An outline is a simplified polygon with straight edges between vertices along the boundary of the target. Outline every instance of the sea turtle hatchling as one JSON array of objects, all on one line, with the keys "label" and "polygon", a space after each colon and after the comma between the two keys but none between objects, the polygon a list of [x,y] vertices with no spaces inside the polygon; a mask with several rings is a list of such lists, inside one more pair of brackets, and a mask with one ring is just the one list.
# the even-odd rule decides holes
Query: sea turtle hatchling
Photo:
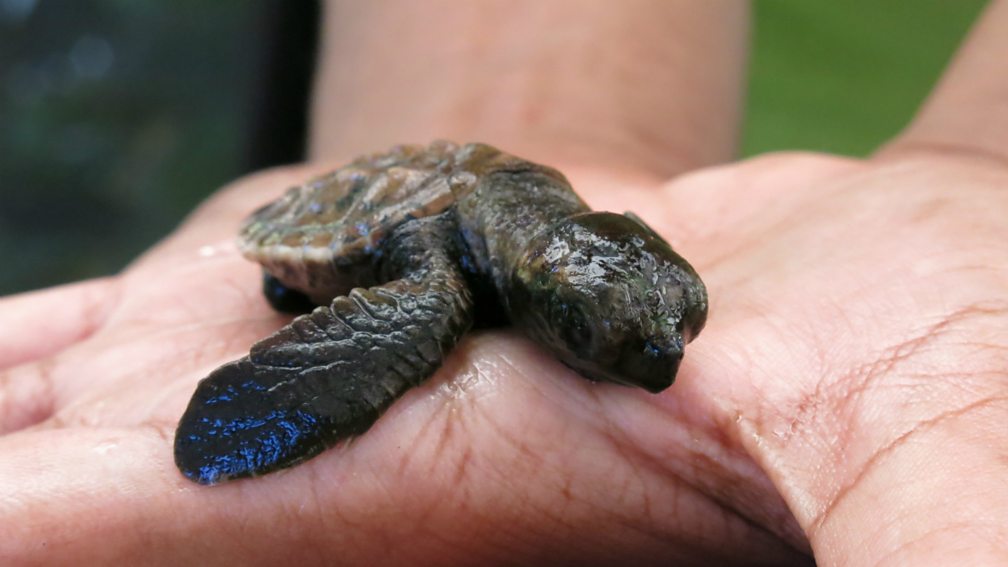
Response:
[{"label": "sea turtle hatchling", "polygon": [[436,142],[428,146],[399,146],[385,153],[362,157],[335,171],[289,190],[283,197],[251,214],[241,229],[240,247],[245,256],[264,265],[266,295],[274,306],[286,311],[300,303],[317,307],[251,347],[249,355],[220,367],[199,383],[175,433],[175,462],[186,477],[204,484],[274,471],[304,461],[339,441],[367,430],[394,400],[435,372],[448,352],[477,319],[499,314],[584,377],[661,391],[673,382],[686,344],[700,332],[707,316],[707,291],[694,269],[637,216],[591,211],[557,170],[511,156],[487,145]]}]

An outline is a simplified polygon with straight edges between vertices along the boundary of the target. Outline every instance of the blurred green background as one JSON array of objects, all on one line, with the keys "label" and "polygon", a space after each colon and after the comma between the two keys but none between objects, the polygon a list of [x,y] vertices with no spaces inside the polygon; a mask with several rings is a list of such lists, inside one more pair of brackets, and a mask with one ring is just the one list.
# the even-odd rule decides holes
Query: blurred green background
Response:
[{"label": "blurred green background", "polygon": [[839,2],[804,0],[758,0],[754,3],[756,24],[751,62],[748,107],[742,153],[749,155],[783,149],[808,149],[863,156],[903,128],[929,91],[987,1],[969,0],[846,0]]},{"label": "blurred green background", "polygon": [[[0,0],[0,281],[0,295],[112,273],[172,229],[195,204],[225,182],[251,169],[298,160],[315,13],[315,2],[229,0],[160,2],[117,0]],[[743,154],[799,148],[861,156],[904,127],[984,4],[981,0],[849,0],[842,2],[799,0],[757,0]]]}]

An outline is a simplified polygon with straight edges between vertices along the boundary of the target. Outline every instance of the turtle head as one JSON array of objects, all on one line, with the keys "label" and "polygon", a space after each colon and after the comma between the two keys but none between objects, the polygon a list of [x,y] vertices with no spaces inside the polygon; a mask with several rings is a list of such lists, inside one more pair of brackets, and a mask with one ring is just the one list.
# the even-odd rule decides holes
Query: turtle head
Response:
[{"label": "turtle head", "polygon": [[701,331],[707,316],[707,292],[696,271],[659,236],[634,216],[602,212],[589,212],[572,216],[534,237],[512,273],[508,301],[509,313],[533,339],[552,350],[563,362],[590,379],[638,386],[655,393],[673,383],[686,344]]}]

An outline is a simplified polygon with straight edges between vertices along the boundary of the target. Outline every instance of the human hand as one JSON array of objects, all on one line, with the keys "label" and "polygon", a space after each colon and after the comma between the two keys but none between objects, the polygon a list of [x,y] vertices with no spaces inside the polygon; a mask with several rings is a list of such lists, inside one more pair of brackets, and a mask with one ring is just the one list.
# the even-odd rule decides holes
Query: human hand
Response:
[{"label": "human hand", "polygon": [[[587,199],[603,208],[640,210],[691,259],[707,280],[712,300],[709,326],[690,348],[677,385],[662,395],[585,381],[509,330],[481,332],[464,340],[437,375],[401,400],[363,437],[287,472],[206,489],[181,478],[170,459],[173,429],[197,379],[282,323],[258,294],[258,269],[240,258],[230,241],[240,217],[282,188],[310,175],[305,168],[272,172],[238,183],[202,207],[184,227],[117,278],[6,299],[0,313],[23,347],[2,353],[8,366],[29,349],[32,360],[7,370],[3,380],[2,486],[17,487],[1,510],[9,530],[17,517],[32,518],[3,538],[12,557],[46,541],[48,559],[87,557],[93,560],[240,558],[268,563],[301,554],[308,559],[446,564],[475,560],[520,562],[691,561],[802,563],[803,532],[819,547],[844,549],[843,534],[884,506],[883,496],[908,485],[907,472],[927,463],[932,473],[915,479],[937,493],[966,474],[975,486],[999,483],[1003,470],[975,462],[1006,443],[997,426],[1004,416],[1004,334],[1005,226],[999,217],[1008,173],[1002,164],[975,155],[896,150],[870,162],[801,154],[772,156],[701,172],[655,187],[574,168],[571,177]],[[957,501],[919,501],[922,528],[936,515],[954,523],[984,514]],[[931,452],[959,435],[965,440],[939,458]],[[635,188],[608,203],[613,183]],[[795,525],[777,493],[779,489],[798,518]],[[961,540],[971,532],[962,527],[949,535]]]},{"label": "human hand", "polygon": [[[198,379],[220,364],[243,354],[251,343],[285,322],[260,297],[258,268],[241,258],[231,241],[241,217],[285,187],[309,176],[308,167],[265,173],[236,184],[204,205],[181,229],[117,277],[8,299],[0,303],[0,317],[20,333],[5,337],[4,366],[0,485],[18,488],[0,507],[6,547],[0,557],[24,560],[39,545],[46,561],[106,562],[240,560],[274,563],[299,555],[302,560],[431,564],[462,563],[481,559],[492,562],[581,562],[640,555],[653,561],[710,554],[728,538],[735,542],[724,556],[798,557],[772,537],[736,517],[725,522],[722,508],[671,471],[653,471],[631,426],[666,427],[665,403],[645,392],[589,383],[509,330],[482,332],[463,340],[439,373],[398,402],[366,435],[289,471],[248,482],[233,482],[209,489],[186,481],[173,466],[171,448],[174,426]],[[586,172],[581,177],[588,196],[617,181]],[[688,502],[689,517],[665,505],[671,499]],[[687,422],[675,426],[686,434],[695,428]],[[659,523],[647,511],[654,505]],[[695,540],[683,549],[678,540]],[[149,549],[152,540],[165,549]]]}]

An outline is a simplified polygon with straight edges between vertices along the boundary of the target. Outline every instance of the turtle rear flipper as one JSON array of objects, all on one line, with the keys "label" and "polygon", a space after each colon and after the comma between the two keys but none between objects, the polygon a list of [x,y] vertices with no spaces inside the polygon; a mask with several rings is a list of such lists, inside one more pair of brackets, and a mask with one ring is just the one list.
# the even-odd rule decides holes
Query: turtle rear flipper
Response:
[{"label": "turtle rear flipper", "polygon": [[472,324],[473,301],[457,262],[453,223],[444,215],[408,222],[389,237],[383,257],[380,275],[399,278],[368,290],[360,288],[292,321],[289,325],[253,346],[249,355],[219,368],[200,383],[176,431],[175,460],[182,473],[197,482],[210,484],[231,478],[258,475],[301,462],[343,439],[364,432],[396,398],[434,373],[445,355]]},{"label": "turtle rear flipper", "polygon": [[279,279],[264,270],[262,285],[263,293],[271,307],[279,312],[298,315],[312,311],[316,306],[307,295],[284,285]]}]

